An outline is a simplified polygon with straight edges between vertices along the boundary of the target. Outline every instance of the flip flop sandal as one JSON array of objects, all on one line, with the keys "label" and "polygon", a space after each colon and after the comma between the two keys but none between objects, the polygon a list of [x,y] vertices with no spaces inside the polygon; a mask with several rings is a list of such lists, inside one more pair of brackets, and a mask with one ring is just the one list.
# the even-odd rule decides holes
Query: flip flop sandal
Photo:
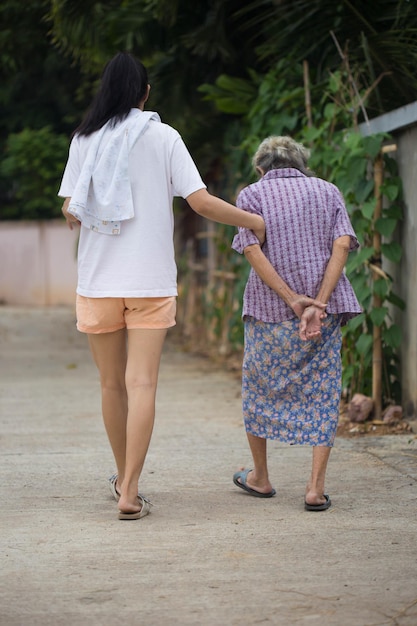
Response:
[{"label": "flip flop sandal", "polygon": [[151,504],[142,497],[138,495],[138,499],[142,505],[140,510],[136,512],[131,512],[133,513],[119,511],[118,518],[120,520],[133,520],[140,519],[144,517],[150,513]]},{"label": "flip flop sandal", "polygon": [[[120,498],[120,494],[117,490],[116,487],[118,475],[114,474],[108,479],[109,483],[109,488],[112,495],[114,499],[118,502]],[[138,497],[152,506],[152,504],[149,499],[148,499],[144,496],[138,492]]]},{"label": "flip flop sandal", "polygon": [[251,495],[255,497],[264,498],[269,498],[273,497],[277,492],[273,489],[267,493],[263,493],[255,490],[251,488],[247,485],[247,477],[251,469],[247,469],[239,471],[234,474],[233,479],[234,484],[244,490]]},{"label": "flip flop sandal", "polygon": [[117,480],[117,474],[114,474],[108,479],[109,483],[109,488],[112,495],[115,500],[118,501],[120,497],[120,493],[118,492],[116,488]]},{"label": "flip flop sandal", "polygon": [[328,509],[331,505],[331,501],[329,495],[325,494],[324,493],[324,497],[326,500],[324,503],[315,505],[311,504],[309,504],[306,502],[304,503],[304,507],[306,511],[323,511]]}]

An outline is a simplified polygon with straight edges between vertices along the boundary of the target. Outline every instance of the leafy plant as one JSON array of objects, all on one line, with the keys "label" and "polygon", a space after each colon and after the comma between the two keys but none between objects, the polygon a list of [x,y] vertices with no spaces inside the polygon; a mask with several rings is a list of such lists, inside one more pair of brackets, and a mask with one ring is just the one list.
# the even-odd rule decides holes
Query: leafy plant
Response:
[{"label": "leafy plant", "polygon": [[6,145],[5,156],[0,165],[0,176],[2,184],[6,191],[7,201],[2,204],[0,219],[45,219],[61,216],[60,209],[62,202],[57,196],[60,181],[67,156],[68,148],[68,138],[64,135],[56,135],[49,126],[36,130],[27,128],[19,133],[9,135]]},{"label": "leafy plant", "polygon": [[[352,320],[343,330],[343,384],[349,395],[358,391],[372,396],[372,360],[375,327],[380,329],[382,342],[383,376],[382,394],[385,403],[400,400],[401,390],[398,367],[398,350],[401,340],[401,329],[392,322],[392,307],[404,308],[405,304],[395,293],[392,279],[385,267],[392,263],[398,263],[401,257],[401,246],[392,238],[402,217],[401,202],[401,182],[397,173],[395,160],[385,153],[382,162],[385,172],[385,179],[379,190],[375,189],[374,166],[390,136],[382,134],[364,137],[355,128],[359,110],[368,95],[352,88],[352,76],[346,63],[337,71],[330,74],[327,83],[323,85],[318,105],[313,108],[312,124],[308,125],[302,110],[304,95],[296,81],[301,72],[280,63],[262,78],[251,75],[252,85],[236,89],[233,79],[223,77],[213,88],[204,88],[205,95],[222,106],[226,101],[228,110],[236,114],[246,109],[246,113],[241,115],[239,126],[233,128],[235,145],[240,132],[239,159],[229,160],[230,180],[240,181],[242,172],[248,184],[253,174],[247,174],[251,158],[259,142],[269,134],[290,134],[297,140],[312,148],[310,166],[317,175],[335,184],[342,192],[355,230],[361,245],[359,250],[350,255],[346,270],[364,312]],[[244,264],[230,263],[237,275],[236,294],[241,302],[247,269]],[[379,215],[375,216],[376,192],[383,195],[382,209]],[[242,341],[242,328],[239,324],[239,331],[231,330],[232,343]],[[256,87],[254,102],[237,94],[248,93]],[[236,108],[233,107],[233,93],[236,99]],[[375,241],[381,237],[381,244],[376,246]],[[314,89],[314,98],[319,94]]]},{"label": "leafy plant", "polygon": [[[333,136],[338,149],[333,151],[333,159],[328,151],[316,152],[315,164],[318,171],[324,169],[333,173],[328,177],[343,193],[352,223],[361,245],[359,250],[350,254],[346,271],[363,309],[363,313],[350,321],[343,330],[344,343],[343,358],[343,382],[345,389],[372,395],[372,357],[374,346],[374,328],[380,326],[382,338],[383,379],[382,392],[385,404],[391,401],[399,402],[401,393],[398,365],[398,351],[401,341],[401,330],[392,320],[392,306],[404,309],[405,303],[395,294],[392,276],[384,269],[387,265],[400,262],[402,250],[400,245],[391,239],[402,217],[401,202],[401,181],[398,177],[395,160],[386,153],[383,157],[383,161],[386,179],[380,189],[384,199],[381,216],[375,219],[376,190],[374,180],[374,163],[388,137],[382,134],[367,137],[344,131]],[[383,242],[379,250],[375,246],[375,239],[380,234]],[[322,168],[320,162],[323,154],[326,159]]]}]

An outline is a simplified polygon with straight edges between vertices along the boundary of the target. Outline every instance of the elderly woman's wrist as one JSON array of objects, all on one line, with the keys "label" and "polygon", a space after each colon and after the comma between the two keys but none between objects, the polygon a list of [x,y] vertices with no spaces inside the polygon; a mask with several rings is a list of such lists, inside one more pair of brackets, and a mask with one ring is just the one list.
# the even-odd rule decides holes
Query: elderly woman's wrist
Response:
[{"label": "elderly woman's wrist", "polygon": [[302,303],[300,295],[294,292],[291,292],[287,297],[287,303],[294,312],[298,312],[295,310],[298,309]]}]

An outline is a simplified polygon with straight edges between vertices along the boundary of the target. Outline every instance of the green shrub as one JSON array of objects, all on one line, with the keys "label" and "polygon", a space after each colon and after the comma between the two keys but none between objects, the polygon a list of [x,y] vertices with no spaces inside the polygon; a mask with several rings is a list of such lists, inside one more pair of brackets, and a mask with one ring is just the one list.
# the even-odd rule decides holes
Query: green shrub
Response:
[{"label": "green shrub", "polygon": [[[233,155],[229,160],[229,179],[237,183],[248,184],[252,179],[251,159],[257,146],[269,134],[288,134],[313,149],[309,165],[317,175],[335,184],[341,191],[361,246],[359,250],[350,254],[346,270],[363,310],[362,314],[352,320],[343,330],[343,386],[349,397],[356,393],[372,394],[374,334],[376,328],[380,330],[382,351],[382,399],[384,405],[401,402],[399,355],[401,341],[401,327],[393,321],[397,317],[395,309],[405,310],[405,303],[396,295],[394,280],[385,270],[386,266],[398,264],[403,250],[395,238],[402,215],[402,186],[395,159],[384,153],[383,158],[384,178],[380,190],[383,200],[380,216],[375,215],[376,204],[374,174],[375,162],[386,142],[394,142],[389,135],[377,134],[365,137],[359,133],[356,124],[360,107],[366,96],[359,100],[350,88],[352,77],[348,69],[331,74],[319,93],[316,89],[313,93],[312,121],[310,125],[303,114],[302,89],[294,82],[293,69],[280,63],[263,77],[250,75],[257,92],[255,97],[239,97],[243,92],[242,82],[230,77],[222,77],[215,87],[202,89],[220,108],[241,116],[239,122],[233,125],[226,148]],[[247,263],[235,261],[223,254],[223,269],[234,271],[238,277],[234,286],[236,300],[241,304],[248,270]],[[229,337],[232,347],[243,343],[243,327],[239,322],[240,310],[236,309],[230,323]],[[218,315],[218,311],[208,309],[207,315]],[[251,94],[251,84],[247,84],[245,94]],[[380,246],[375,247],[376,238],[380,239]],[[230,150],[230,146],[238,146],[235,151]],[[237,104],[233,110],[233,96]],[[227,100],[227,109],[221,106]]]},{"label": "green shrub", "polygon": [[57,197],[57,193],[68,153],[68,138],[63,135],[56,135],[49,126],[36,130],[27,128],[18,133],[9,135],[7,139],[3,158],[0,164],[0,174],[2,193],[0,212],[0,220],[17,220],[26,219],[30,220],[55,218],[61,215],[60,210],[63,201]]}]

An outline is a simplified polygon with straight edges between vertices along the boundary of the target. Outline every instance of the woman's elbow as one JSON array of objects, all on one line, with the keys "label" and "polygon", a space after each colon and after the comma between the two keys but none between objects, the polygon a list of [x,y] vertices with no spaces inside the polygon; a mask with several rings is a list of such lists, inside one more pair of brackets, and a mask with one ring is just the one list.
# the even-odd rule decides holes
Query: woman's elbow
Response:
[{"label": "woman's elbow", "polygon": [[261,250],[260,245],[258,244],[253,244],[244,248],[243,253],[245,257],[249,262],[258,256]]},{"label": "woman's elbow", "polygon": [[200,215],[205,216],[209,211],[210,200],[211,196],[205,189],[201,189],[189,195],[186,199],[188,203],[195,212]]},{"label": "woman's elbow", "polygon": [[349,235],[345,235],[347,236],[343,236],[336,239],[333,244],[333,248],[343,254],[349,255],[350,249],[351,240]]}]

